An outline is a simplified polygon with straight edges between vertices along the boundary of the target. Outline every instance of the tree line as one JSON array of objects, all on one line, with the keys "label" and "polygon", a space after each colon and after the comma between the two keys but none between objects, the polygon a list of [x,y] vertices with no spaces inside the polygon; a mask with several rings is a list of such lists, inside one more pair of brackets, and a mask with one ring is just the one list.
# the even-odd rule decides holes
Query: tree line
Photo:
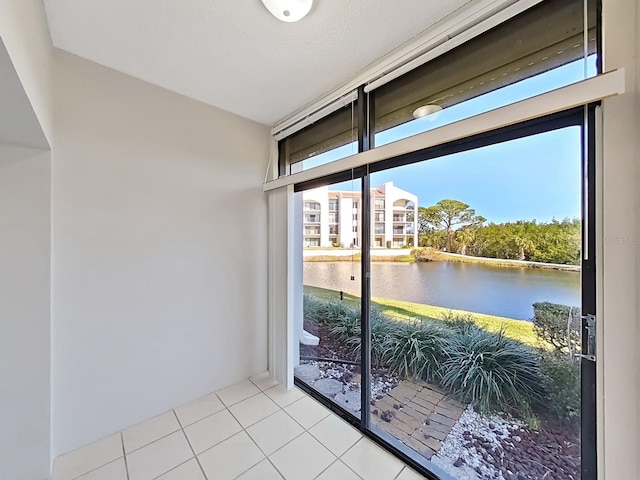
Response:
[{"label": "tree line", "polygon": [[522,220],[497,224],[488,221],[463,202],[457,200],[445,199],[432,206],[418,208],[418,239],[420,247],[430,247],[448,252],[481,257],[523,260],[548,263],[571,264],[579,265],[580,257],[581,222],[577,218],[558,220],[554,219],[549,222],[538,222],[534,220]]}]

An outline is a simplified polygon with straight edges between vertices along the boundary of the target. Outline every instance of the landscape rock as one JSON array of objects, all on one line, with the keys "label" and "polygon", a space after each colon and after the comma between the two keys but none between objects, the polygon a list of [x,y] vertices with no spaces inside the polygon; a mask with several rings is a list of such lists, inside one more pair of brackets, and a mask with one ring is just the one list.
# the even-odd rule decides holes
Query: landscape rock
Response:
[{"label": "landscape rock", "polygon": [[301,380],[306,383],[311,385],[320,378],[320,370],[317,366],[310,364],[302,364],[294,368],[294,375]]},{"label": "landscape rock", "polygon": [[338,393],[335,397],[335,402],[344,408],[358,413],[361,409],[361,395],[359,391],[348,391],[344,393]]},{"label": "landscape rock", "polygon": [[322,378],[324,379],[317,380],[313,386],[315,390],[324,395],[332,398],[336,396],[337,394],[342,392],[344,387],[343,383],[337,380],[330,378]]}]

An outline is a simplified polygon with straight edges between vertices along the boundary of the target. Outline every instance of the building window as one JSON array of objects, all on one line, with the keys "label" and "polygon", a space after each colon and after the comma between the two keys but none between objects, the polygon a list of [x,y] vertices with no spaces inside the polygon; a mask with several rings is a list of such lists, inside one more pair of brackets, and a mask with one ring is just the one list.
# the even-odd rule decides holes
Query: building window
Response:
[{"label": "building window", "polygon": [[336,198],[334,199],[329,199],[329,211],[338,211],[338,199]]},{"label": "building window", "polygon": [[320,223],[320,214],[305,214],[305,223]]},{"label": "building window", "polygon": [[396,222],[405,222],[405,216],[402,214],[394,214],[393,217],[393,221]]},{"label": "building window", "polygon": [[329,215],[328,219],[329,223],[338,223],[338,212],[334,211],[330,212],[329,211]]},{"label": "building window", "polygon": [[375,226],[375,234],[384,234],[385,232],[385,227],[384,223],[376,223]]},{"label": "building window", "polygon": [[320,226],[318,225],[314,225],[316,226],[305,226],[304,232],[305,230],[305,235],[319,235],[320,233]]},{"label": "building window", "polygon": [[352,232],[357,233],[358,229],[358,227],[359,226],[355,225],[352,228]]},{"label": "building window", "polygon": [[385,220],[385,214],[384,210],[380,211],[376,211],[375,214],[375,221],[378,222],[384,222]]},{"label": "building window", "polygon": [[385,206],[385,199],[383,198],[376,198],[374,201],[374,209],[377,210],[384,210]]},{"label": "building window", "polygon": [[332,235],[337,235],[338,233],[338,225],[330,225],[329,228],[329,234]]},{"label": "building window", "polygon": [[404,227],[400,226],[394,226],[393,229],[393,233],[399,235],[403,235],[404,233]]},{"label": "building window", "polygon": [[320,238],[318,237],[310,237],[304,239],[304,243],[305,247],[319,247],[320,245]]},{"label": "building window", "polygon": [[304,209],[307,210],[320,210],[321,208],[320,203],[311,201],[305,201],[304,204]]},{"label": "building window", "polygon": [[356,221],[358,220],[358,214],[356,213],[354,213],[352,217],[353,220]]}]

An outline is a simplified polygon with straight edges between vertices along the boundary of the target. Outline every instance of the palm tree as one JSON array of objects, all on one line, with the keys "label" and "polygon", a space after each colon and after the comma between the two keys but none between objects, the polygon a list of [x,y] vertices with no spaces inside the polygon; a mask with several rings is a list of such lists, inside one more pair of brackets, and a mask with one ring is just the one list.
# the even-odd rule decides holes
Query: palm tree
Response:
[{"label": "palm tree", "polygon": [[523,236],[518,235],[512,238],[519,251],[518,260],[524,261],[526,258],[526,252],[530,252],[535,246],[531,239]]},{"label": "palm tree", "polygon": [[461,244],[460,250],[460,254],[466,255],[467,250],[468,246],[472,244],[475,239],[476,234],[476,230],[472,228],[461,228],[456,231],[456,240]]}]

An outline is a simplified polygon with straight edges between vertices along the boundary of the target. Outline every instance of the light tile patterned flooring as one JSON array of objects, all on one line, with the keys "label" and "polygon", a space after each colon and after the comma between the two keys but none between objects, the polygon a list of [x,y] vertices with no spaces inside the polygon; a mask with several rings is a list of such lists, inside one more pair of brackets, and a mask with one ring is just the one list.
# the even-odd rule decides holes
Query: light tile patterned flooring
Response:
[{"label": "light tile patterned flooring", "polygon": [[211,394],[60,457],[55,462],[53,480],[329,480],[417,480],[423,478],[394,457],[363,436],[355,429],[297,388],[287,391],[263,374]]}]

